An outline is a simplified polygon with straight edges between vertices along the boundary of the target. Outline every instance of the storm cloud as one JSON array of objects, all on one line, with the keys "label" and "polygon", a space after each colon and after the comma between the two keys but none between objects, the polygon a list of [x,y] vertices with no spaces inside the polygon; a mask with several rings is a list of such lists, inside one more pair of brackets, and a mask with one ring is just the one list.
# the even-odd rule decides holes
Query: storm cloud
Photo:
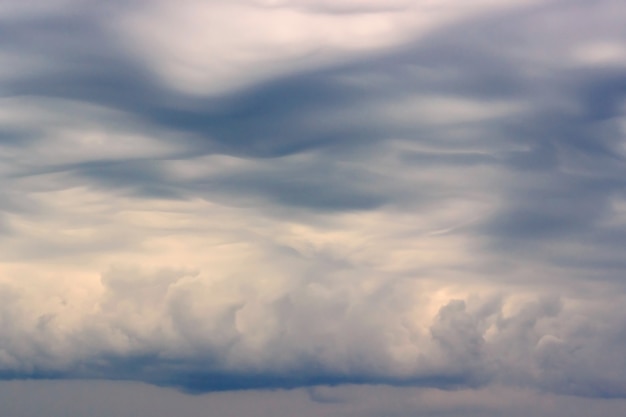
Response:
[{"label": "storm cloud", "polygon": [[[343,389],[452,390],[460,396],[503,390],[513,398],[523,391],[600,400],[626,397],[626,315],[618,308],[626,299],[626,48],[625,9],[621,1],[520,1],[498,6],[486,1],[463,7],[456,3],[344,1],[188,1],[179,3],[62,1],[0,7],[0,377],[6,379],[127,380],[198,393],[289,388],[308,393],[311,402],[341,407]],[[474,415],[440,411],[433,404],[432,415]]]}]

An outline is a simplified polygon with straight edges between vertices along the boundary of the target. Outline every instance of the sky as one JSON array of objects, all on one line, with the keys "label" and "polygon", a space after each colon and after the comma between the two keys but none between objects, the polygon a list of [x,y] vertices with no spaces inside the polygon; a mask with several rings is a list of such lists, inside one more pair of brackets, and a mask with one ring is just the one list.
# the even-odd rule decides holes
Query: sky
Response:
[{"label": "sky", "polygon": [[6,417],[68,416],[307,417],[623,416],[626,412],[626,309],[626,208],[626,4],[621,0],[117,0],[0,0],[0,404]]}]

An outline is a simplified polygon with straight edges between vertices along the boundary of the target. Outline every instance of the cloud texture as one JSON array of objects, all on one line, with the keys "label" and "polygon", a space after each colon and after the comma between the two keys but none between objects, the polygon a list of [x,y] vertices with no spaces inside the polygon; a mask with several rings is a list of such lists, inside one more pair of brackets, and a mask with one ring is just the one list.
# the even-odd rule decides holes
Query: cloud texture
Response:
[{"label": "cloud texture", "polygon": [[0,3],[0,376],[6,379],[45,378],[134,380],[196,392],[364,384],[463,390],[507,388],[586,397],[626,397],[626,313],[619,308],[626,300],[626,49],[625,8],[621,1],[478,2],[469,6],[459,2],[373,1],[190,1],[176,2],[115,1],[104,4],[86,1]]}]

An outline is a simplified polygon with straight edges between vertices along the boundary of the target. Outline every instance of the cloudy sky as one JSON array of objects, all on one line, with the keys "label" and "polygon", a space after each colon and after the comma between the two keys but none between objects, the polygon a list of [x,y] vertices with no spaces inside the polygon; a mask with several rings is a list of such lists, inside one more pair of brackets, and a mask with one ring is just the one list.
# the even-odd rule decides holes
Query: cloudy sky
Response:
[{"label": "cloudy sky", "polygon": [[626,4],[621,0],[81,0],[0,0],[0,402],[7,417],[115,416],[186,417],[308,417],[623,416],[626,412],[626,207]]}]

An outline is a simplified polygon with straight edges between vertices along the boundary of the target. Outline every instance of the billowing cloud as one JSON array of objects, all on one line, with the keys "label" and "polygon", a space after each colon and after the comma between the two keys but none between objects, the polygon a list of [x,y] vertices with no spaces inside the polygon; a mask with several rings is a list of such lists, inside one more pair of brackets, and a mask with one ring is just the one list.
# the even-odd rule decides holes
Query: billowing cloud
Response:
[{"label": "billowing cloud", "polygon": [[626,299],[624,249],[626,238],[626,86],[624,9],[619,1],[594,2],[514,2],[505,7],[487,2],[457,9],[452,3],[343,1],[114,2],[105,6],[80,2],[0,8],[0,185],[0,375],[6,379],[37,378],[133,380],[195,392],[304,387],[315,402],[341,404],[330,385],[382,385],[477,392],[531,390],[591,398],[626,397],[626,316],[617,308]]}]

